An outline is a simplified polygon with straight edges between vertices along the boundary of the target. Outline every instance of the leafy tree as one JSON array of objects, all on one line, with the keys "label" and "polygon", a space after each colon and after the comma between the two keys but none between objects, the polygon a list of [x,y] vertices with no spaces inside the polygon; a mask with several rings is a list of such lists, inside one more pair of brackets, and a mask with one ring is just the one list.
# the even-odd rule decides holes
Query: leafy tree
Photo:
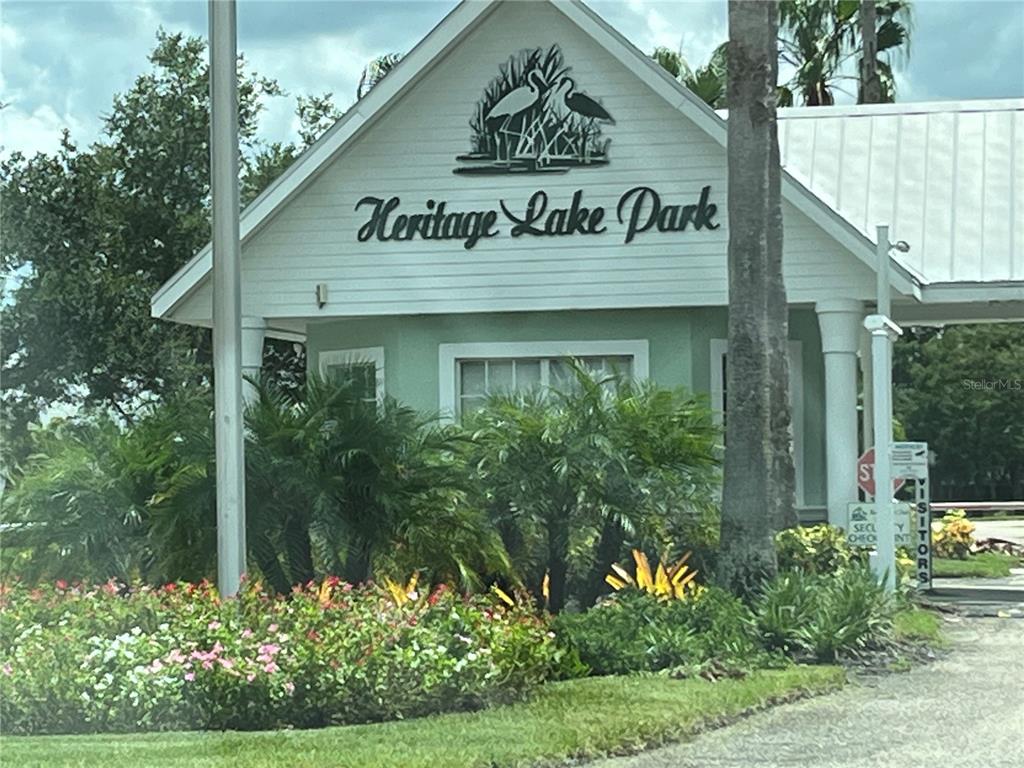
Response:
[{"label": "leafy tree", "polygon": [[475,468],[474,484],[482,490],[485,504],[521,579],[539,596],[547,576],[549,609],[558,612],[571,597],[589,605],[600,593],[609,566],[621,558],[629,546],[647,546],[664,551],[673,542],[680,546],[711,546],[717,434],[706,406],[697,400],[647,384],[599,378],[577,367],[574,387],[496,395],[466,423],[472,433],[471,466]]},{"label": "leafy tree", "polygon": [[[147,400],[172,392],[184,384],[208,381],[212,372],[209,331],[152,319],[149,307],[151,294],[209,240],[209,102],[205,42],[200,38],[160,31],[150,61],[152,68],[115,100],[104,122],[104,138],[83,150],[66,133],[59,152],[28,157],[16,152],[0,163],[1,266],[14,285],[0,319],[5,348],[2,364],[6,464],[18,459],[9,450],[25,445],[26,426],[54,402],[109,408],[130,422]],[[339,115],[327,95],[299,99],[301,145],[263,143],[257,139],[258,120],[266,100],[284,94],[275,81],[252,74],[239,59],[239,129],[242,152],[242,199],[251,200]],[[296,386],[301,384],[305,356],[290,343],[270,342],[266,362]]]},{"label": "leafy tree", "polygon": [[932,471],[933,496],[937,499],[960,500],[1018,500],[1024,496],[1024,324],[996,324],[940,328],[911,328],[894,348],[894,410],[910,439],[927,441],[936,458]]},{"label": "leafy tree", "polygon": [[788,383],[786,297],[782,271],[781,176],[776,122],[777,40],[778,18],[775,3],[729,2],[728,144],[729,274],[729,353],[727,363],[727,387],[730,394],[730,413],[727,421],[720,550],[716,576],[722,584],[738,593],[745,594],[777,569],[773,537],[776,529],[796,516]]}]

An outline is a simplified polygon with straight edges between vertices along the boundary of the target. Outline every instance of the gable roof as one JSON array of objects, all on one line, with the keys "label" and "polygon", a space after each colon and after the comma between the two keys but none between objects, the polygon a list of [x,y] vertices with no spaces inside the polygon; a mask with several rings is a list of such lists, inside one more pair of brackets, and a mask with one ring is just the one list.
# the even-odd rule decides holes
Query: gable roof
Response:
[{"label": "gable roof", "polygon": [[[298,158],[290,168],[240,213],[240,236],[243,244],[271,219],[275,213],[318,176],[347,144],[363,134],[426,73],[502,3],[511,0],[490,0],[481,3],[464,0],[401,60],[392,72],[344,114],[342,118]],[[724,148],[727,132],[725,120],[579,0],[546,0],[627,69]],[[875,269],[875,246],[870,237],[857,229],[784,169],[782,176],[782,197],[872,269]],[[180,304],[209,277],[212,267],[212,242],[208,244],[164,284],[151,299],[152,316],[169,318]],[[893,286],[903,294],[920,297],[919,281],[894,259],[892,273]]]}]

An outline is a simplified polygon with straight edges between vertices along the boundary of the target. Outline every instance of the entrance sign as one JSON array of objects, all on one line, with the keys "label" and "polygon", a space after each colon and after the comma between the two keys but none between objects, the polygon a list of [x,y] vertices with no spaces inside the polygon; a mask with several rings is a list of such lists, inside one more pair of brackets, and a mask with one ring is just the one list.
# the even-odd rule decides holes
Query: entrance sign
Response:
[{"label": "entrance sign", "polygon": [[[859,457],[857,464],[857,481],[858,487],[868,495],[874,498],[875,492],[875,482],[874,478],[875,462],[875,448],[870,448]],[[894,472],[893,476],[893,493],[897,492],[904,486],[905,482],[902,478]]]},{"label": "entrance sign", "polygon": [[[422,240],[461,240],[468,251],[481,240],[498,236],[499,218],[512,224],[509,230],[510,237],[533,236],[546,237],[600,235],[608,231],[604,206],[584,206],[584,189],[577,189],[568,204],[561,206],[551,201],[545,191],[537,190],[529,197],[524,206],[499,200],[497,207],[466,211],[450,210],[447,201],[426,200],[419,210],[411,213],[399,212],[401,201],[397,195],[387,198],[364,196],[355,206],[356,212],[365,206],[369,208],[369,216],[356,233],[359,243],[374,239],[380,242]],[[660,232],[681,232],[690,228],[716,230],[721,226],[715,219],[718,205],[709,201],[711,188],[704,185],[696,202],[684,205],[666,203],[652,187],[636,186],[620,195],[616,208],[617,223],[625,226],[624,243],[630,243],[638,235],[653,230]]]},{"label": "entrance sign", "polygon": [[[843,527],[846,534],[846,540],[851,546],[875,548],[877,544],[876,511],[874,503],[862,503],[856,502],[848,504],[846,522]],[[896,535],[895,544],[910,549],[916,547],[916,524],[915,505],[910,503],[893,504],[894,524]]]}]

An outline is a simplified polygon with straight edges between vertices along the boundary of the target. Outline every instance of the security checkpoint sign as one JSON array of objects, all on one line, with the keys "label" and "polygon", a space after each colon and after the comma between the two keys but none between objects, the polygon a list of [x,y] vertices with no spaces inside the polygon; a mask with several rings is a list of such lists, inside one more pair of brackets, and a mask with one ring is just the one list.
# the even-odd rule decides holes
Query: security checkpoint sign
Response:
[{"label": "security checkpoint sign", "polygon": [[[875,547],[877,543],[876,524],[876,511],[873,503],[855,503],[848,504],[846,524],[844,526],[847,541],[851,546],[862,547]],[[902,546],[911,548],[915,546],[915,526],[914,504],[899,502],[893,504],[894,524],[896,535],[895,543],[897,547]]]}]

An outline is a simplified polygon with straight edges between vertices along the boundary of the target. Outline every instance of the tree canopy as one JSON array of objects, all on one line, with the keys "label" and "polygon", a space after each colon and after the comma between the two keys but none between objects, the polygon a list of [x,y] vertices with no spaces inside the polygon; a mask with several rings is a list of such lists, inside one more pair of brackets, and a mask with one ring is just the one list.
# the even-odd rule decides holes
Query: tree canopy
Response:
[{"label": "tree canopy", "polygon": [[[84,148],[66,133],[58,152],[28,157],[16,151],[0,164],[0,193],[2,197],[0,259],[10,285],[2,315],[5,442],[18,439],[29,422],[54,403],[107,407],[129,422],[141,404],[191,382],[206,381],[211,376],[209,331],[150,318],[149,300],[154,291],[201,248],[210,237],[208,64],[204,39],[159,30],[149,67],[126,92],[116,95],[103,123],[103,137]],[[267,143],[258,138],[259,118],[268,99],[286,95],[276,81],[257,75],[239,58],[239,121],[243,204],[257,195],[340,115],[329,95],[299,98],[300,143]],[[303,366],[290,345],[267,346],[277,368],[301,370]]]}]

